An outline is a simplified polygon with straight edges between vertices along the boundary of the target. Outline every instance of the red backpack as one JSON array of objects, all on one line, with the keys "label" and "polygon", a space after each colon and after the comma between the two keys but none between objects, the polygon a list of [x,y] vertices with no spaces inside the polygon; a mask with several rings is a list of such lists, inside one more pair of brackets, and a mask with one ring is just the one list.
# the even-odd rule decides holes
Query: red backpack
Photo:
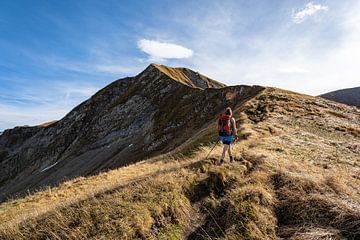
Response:
[{"label": "red backpack", "polygon": [[232,135],[231,128],[231,124],[230,117],[228,115],[224,114],[221,114],[218,120],[218,126],[219,136],[228,136]]}]

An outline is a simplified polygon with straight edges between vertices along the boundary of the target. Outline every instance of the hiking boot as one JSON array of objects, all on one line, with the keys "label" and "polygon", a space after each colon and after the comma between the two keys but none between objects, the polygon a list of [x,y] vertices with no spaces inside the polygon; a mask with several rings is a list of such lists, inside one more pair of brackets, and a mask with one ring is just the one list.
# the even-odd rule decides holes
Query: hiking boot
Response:
[{"label": "hiking boot", "polygon": [[230,162],[232,163],[234,161],[234,157],[232,156],[230,156]]}]

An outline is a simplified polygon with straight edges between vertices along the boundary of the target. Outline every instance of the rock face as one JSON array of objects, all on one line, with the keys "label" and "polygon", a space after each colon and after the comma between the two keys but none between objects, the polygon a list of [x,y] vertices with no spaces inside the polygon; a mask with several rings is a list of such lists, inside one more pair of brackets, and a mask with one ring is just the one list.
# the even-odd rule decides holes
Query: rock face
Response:
[{"label": "rock face", "polygon": [[352,88],[339,90],[331,92],[321,95],[319,96],[326,99],[346,104],[351,106],[355,106],[359,108],[360,108],[360,87],[355,87],[357,88]]},{"label": "rock face", "polygon": [[89,175],[130,164],[148,157],[167,152],[182,144],[191,136],[215,120],[216,116],[227,106],[233,106],[254,96],[264,89],[259,86],[244,86],[228,87],[191,70],[183,68],[171,68],[164,66],[152,64],[141,73],[136,76],[117,80],[101,90],[89,99],[76,107],[61,120],[47,124],[33,127],[18,127],[5,131],[0,137],[0,201],[4,201],[9,197],[22,195],[27,191],[35,190],[48,185],[54,185],[71,178]]}]

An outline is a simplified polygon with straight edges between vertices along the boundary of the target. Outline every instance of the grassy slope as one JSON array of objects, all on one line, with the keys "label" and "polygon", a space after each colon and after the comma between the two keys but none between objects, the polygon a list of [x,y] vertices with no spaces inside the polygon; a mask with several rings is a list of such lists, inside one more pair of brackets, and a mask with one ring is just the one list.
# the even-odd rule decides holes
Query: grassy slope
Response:
[{"label": "grassy slope", "polygon": [[269,89],[254,104],[255,109],[265,107],[264,121],[258,123],[255,129],[261,140],[255,144],[257,151],[267,156],[267,163],[272,165],[274,173],[271,177],[276,200],[275,211],[278,222],[278,236],[299,239],[329,238],[338,239],[345,237],[350,239],[360,237],[360,183],[359,179],[360,167],[360,112],[354,108],[321,99],[283,91]]},{"label": "grassy slope", "polygon": [[[209,146],[200,147],[194,154],[184,156],[178,153],[165,155],[93,177],[76,179],[51,189],[0,205],[0,239],[34,239],[45,238],[64,239],[182,239],[275,239],[282,237],[297,239],[331,238],[335,239],[360,237],[360,158],[360,112],[353,108],[316,98],[274,89],[268,89],[234,112],[240,124],[242,141],[234,146],[238,161],[232,164],[214,165],[213,161],[220,157],[221,147],[216,147],[209,160],[204,159],[209,151]],[[199,139],[212,133],[209,128]],[[200,141],[193,139],[192,145]]]}]

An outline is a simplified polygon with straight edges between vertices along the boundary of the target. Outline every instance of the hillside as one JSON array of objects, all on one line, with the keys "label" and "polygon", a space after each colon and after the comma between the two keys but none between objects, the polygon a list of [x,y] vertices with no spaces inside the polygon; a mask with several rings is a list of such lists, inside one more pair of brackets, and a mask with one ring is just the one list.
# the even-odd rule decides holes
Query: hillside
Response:
[{"label": "hillside", "polygon": [[351,106],[355,106],[359,108],[360,108],[360,87],[355,87],[357,88],[351,88],[339,90],[320,95],[320,97],[322,97],[326,99],[346,104]]},{"label": "hillside", "polygon": [[[258,86],[252,87],[244,86],[228,87],[191,70],[184,68],[173,68],[152,64],[136,76],[115,81],[75,108],[60,121],[48,123],[33,127],[18,127],[4,131],[0,138],[0,202],[10,197],[22,196],[29,191],[35,191],[80,176],[87,176],[133,163],[149,157],[168,152],[181,144],[212,122],[222,109],[229,105],[236,105],[253,96],[264,88]],[[229,91],[233,94],[231,98],[226,96]]]},{"label": "hillside", "polygon": [[[196,83],[180,85],[199,93],[199,98],[191,96],[193,105],[199,104],[198,110],[186,112],[195,119],[202,113],[201,106],[208,111],[201,99],[206,97],[215,102],[205,122],[194,126],[183,141],[175,144],[168,138],[162,151],[154,152],[151,157],[130,165],[92,176],[75,178],[59,185],[21,198],[8,201],[0,204],[0,239],[281,239],[360,239],[360,110],[320,98],[272,88],[250,87],[242,86],[202,89]],[[238,124],[241,141],[235,145],[236,163],[214,164],[220,157],[221,145],[217,146],[208,159],[206,157],[216,138],[214,123],[218,113],[227,105],[232,106]],[[183,93],[169,97],[177,101],[171,101],[167,109],[182,112],[182,108],[170,106],[178,102]],[[176,138],[186,134],[186,127],[172,132]],[[31,129],[25,128],[23,134],[32,135]],[[181,76],[176,82],[185,81]],[[164,128],[158,134],[164,134]]]}]

